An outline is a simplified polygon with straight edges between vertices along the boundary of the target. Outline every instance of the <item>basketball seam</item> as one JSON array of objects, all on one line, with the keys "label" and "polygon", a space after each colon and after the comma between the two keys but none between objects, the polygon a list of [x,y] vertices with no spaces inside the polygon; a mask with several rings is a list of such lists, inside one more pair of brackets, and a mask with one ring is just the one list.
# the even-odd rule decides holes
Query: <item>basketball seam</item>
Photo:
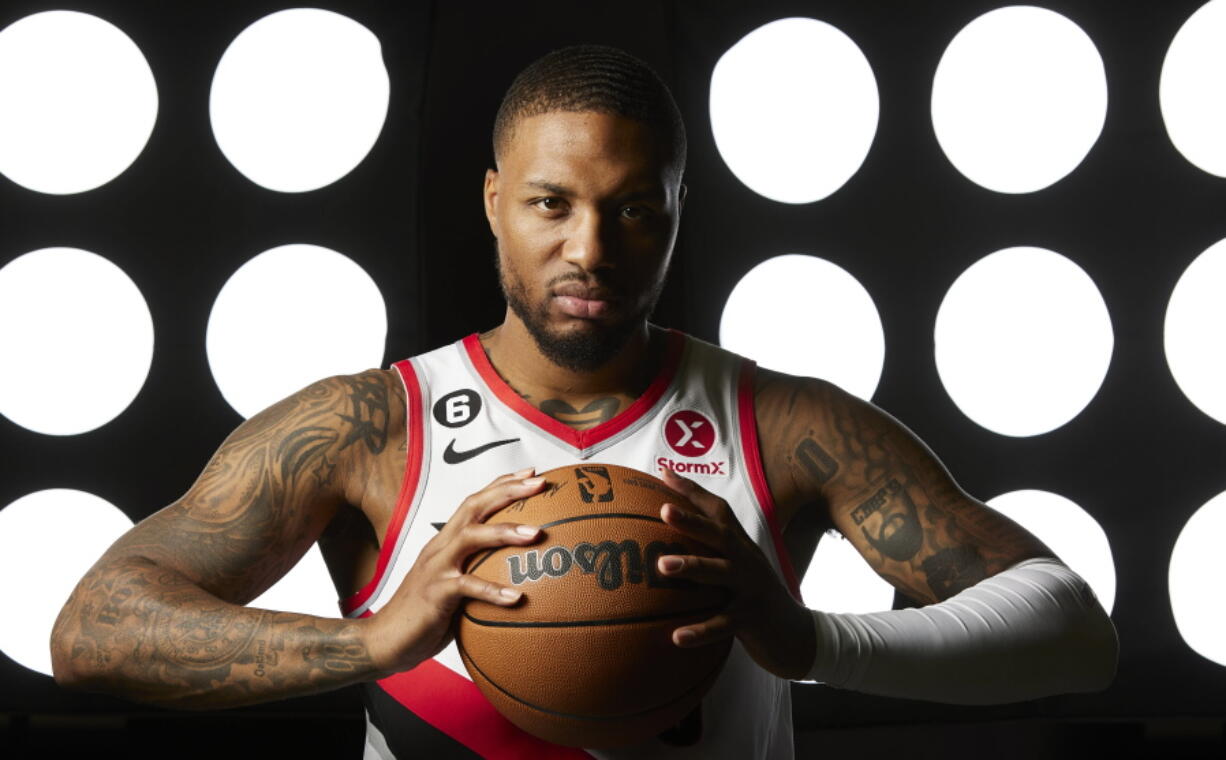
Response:
[{"label": "basketball seam", "polygon": [[691,615],[706,614],[715,612],[724,608],[723,604],[693,609],[647,616],[591,620],[567,621],[545,621],[523,622],[499,621],[480,619],[473,617],[467,612],[463,612],[463,617],[476,625],[494,627],[554,628],[577,627],[608,625],[612,626],[664,620]]}]

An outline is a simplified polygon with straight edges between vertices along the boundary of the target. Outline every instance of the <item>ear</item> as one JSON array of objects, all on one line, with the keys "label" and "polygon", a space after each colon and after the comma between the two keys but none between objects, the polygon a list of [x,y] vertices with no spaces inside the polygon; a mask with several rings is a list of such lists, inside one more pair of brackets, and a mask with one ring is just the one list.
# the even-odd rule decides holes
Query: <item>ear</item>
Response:
[{"label": "ear", "polygon": [[487,169],[485,176],[483,195],[485,212],[491,231],[497,239],[498,236],[498,226],[496,204],[498,189],[499,173],[494,169]]},{"label": "ear", "polygon": [[688,192],[688,188],[686,184],[682,183],[679,185],[678,196],[678,211],[683,210],[685,202]]}]

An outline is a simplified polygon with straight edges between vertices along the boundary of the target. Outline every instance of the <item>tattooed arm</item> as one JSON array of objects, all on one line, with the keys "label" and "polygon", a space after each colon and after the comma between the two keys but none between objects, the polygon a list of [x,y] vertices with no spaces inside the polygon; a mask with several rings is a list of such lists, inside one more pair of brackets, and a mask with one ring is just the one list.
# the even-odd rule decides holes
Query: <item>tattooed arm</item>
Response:
[{"label": "tattooed arm", "polygon": [[[387,373],[373,371],[318,382],[244,422],[223,444],[194,485],[182,498],[136,525],[104,554],[77,586],[61,612],[52,633],[51,649],[57,683],[183,708],[227,707],[318,692],[406,669],[437,652],[447,640],[451,616],[463,595],[507,603],[492,584],[477,584],[454,569],[475,547],[530,539],[474,534],[481,526],[458,525],[436,538],[429,562],[420,559],[380,614],[359,621],[319,618],[243,607],[290,569],[321,534],[344,503],[359,504],[370,462],[403,427],[404,404]],[[496,508],[533,490],[520,480],[474,495],[480,509]]]},{"label": "tattooed arm", "polygon": [[963,492],[931,451],[906,428],[880,409],[820,380],[792,377],[760,369],[756,399],[768,479],[783,509],[793,511],[815,503],[821,507],[828,524],[849,540],[879,575],[916,602],[929,603],[942,600],[1024,559],[1053,555],[1047,547],[1020,526]]},{"label": "tattooed arm", "polygon": [[857,616],[815,612],[817,655],[810,678],[895,696],[968,703],[1010,701],[1059,692],[1101,690],[1113,679],[1118,644],[1113,626],[1084,581],[1058,562],[1048,548],[1020,526],[964,493],[925,445],[889,415],[823,381],[759,371],[756,400],[768,480],[785,516],[797,514],[796,525],[804,525],[803,512],[817,504],[830,524],[845,536],[880,576],[914,601],[937,607]]}]

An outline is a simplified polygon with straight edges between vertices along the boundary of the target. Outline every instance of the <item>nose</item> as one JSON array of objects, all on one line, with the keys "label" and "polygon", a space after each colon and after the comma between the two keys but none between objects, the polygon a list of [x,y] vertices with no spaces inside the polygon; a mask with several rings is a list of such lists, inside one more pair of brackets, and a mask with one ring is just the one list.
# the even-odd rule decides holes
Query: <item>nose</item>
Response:
[{"label": "nose", "polygon": [[614,262],[615,246],[610,238],[609,225],[602,214],[593,209],[581,214],[576,214],[562,251],[562,258],[584,270],[590,272],[611,268]]}]

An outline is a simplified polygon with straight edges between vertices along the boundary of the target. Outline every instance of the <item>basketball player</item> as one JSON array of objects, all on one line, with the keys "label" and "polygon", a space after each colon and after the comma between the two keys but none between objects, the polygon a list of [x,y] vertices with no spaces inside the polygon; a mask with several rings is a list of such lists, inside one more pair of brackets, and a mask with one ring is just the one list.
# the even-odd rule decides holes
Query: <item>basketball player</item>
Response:
[{"label": "basketball player", "polygon": [[[226,440],[188,493],[120,538],[82,579],[57,620],[51,644],[57,681],[185,709],[233,706],[363,684],[368,706],[367,757],[590,757],[783,758],[793,755],[788,680],[807,678],[876,694],[968,704],[1022,700],[1059,692],[1100,690],[1114,678],[1116,631],[1086,584],[1028,532],[962,492],[930,451],[891,416],[823,381],[762,370],[728,352],[647,322],[668,268],[684,198],[685,135],[678,110],[663,83],[640,62],[616,49],[583,46],[555,52],[531,65],[513,83],[495,120],[495,164],[485,177],[484,200],[508,308],[500,326],[385,369],[320,380],[246,421]],[[513,606],[525,592],[463,574],[464,558],[484,548],[540,541],[539,526],[484,522],[491,514],[546,487],[536,471],[588,462],[614,463],[660,473],[687,501],[661,508],[661,518],[723,557],[663,556],[657,572],[729,589],[731,602],[711,619],[673,631],[676,647],[696,647],[735,636],[726,666],[694,715],[654,740],[619,751],[585,751],[549,745],[502,720],[470,682],[451,643],[457,608],[467,598]],[[811,548],[825,529],[838,530],[883,577],[922,608],[842,616],[809,610],[800,602],[790,545]],[[286,572],[318,540],[342,600],[343,620],[244,608]]]}]

